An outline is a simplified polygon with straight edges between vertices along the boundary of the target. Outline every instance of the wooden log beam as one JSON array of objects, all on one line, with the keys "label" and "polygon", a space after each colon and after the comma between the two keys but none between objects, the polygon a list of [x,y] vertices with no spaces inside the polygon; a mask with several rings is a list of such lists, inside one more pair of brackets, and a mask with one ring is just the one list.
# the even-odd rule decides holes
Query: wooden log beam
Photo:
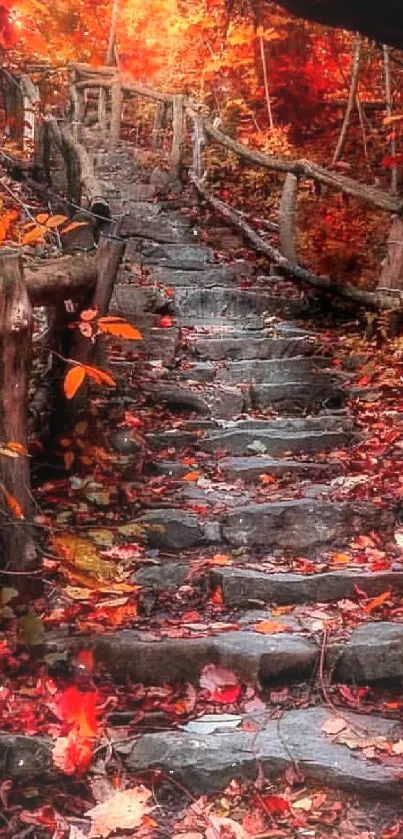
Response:
[{"label": "wooden log beam", "polygon": [[91,211],[106,219],[110,218],[110,212],[107,200],[102,195],[102,189],[100,183],[97,178],[89,156],[83,145],[75,140],[66,126],[60,127],[54,118],[47,118],[44,123],[50,137],[56,144],[59,148],[65,160],[68,171],[72,161],[78,161],[79,167],[79,175],[81,191],[83,192],[87,200],[88,206]]},{"label": "wooden log beam", "polygon": [[200,194],[214,209],[221,216],[243,233],[244,237],[251,243],[255,250],[263,254],[285,271],[298,282],[311,286],[322,292],[330,293],[339,297],[347,299],[362,307],[378,310],[401,310],[400,298],[395,295],[384,292],[368,292],[349,284],[340,285],[329,278],[314,275],[301,266],[293,263],[280,252],[260,237],[248,223],[235,211],[222,201],[212,196],[203,182],[192,173],[189,173],[189,178]]},{"label": "wooden log beam", "polygon": [[235,153],[255,166],[260,166],[269,170],[293,174],[297,177],[311,179],[335,189],[387,212],[400,214],[403,210],[403,202],[395,198],[389,193],[372,186],[361,183],[349,177],[327,169],[312,161],[303,159],[297,160],[272,156],[250,149],[243,144],[227,136],[212,124],[209,120],[204,120],[204,126],[205,132],[208,136]]},{"label": "wooden log beam", "polygon": [[95,256],[80,254],[73,256],[66,256],[53,260],[34,260],[25,269],[25,280],[30,300],[33,306],[61,304],[65,300],[77,300],[84,294],[89,293],[96,283],[98,274],[97,263]]},{"label": "wooden log beam", "polygon": [[[25,284],[21,258],[15,250],[3,249],[0,255],[0,444],[19,443],[26,451],[28,443],[28,394],[31,363],[32,331],[32,309]],[[0,453],[0,567],[1,571],[29,572],[36,571],[39,565],[37,553],[35,549],[30,521],[32,517],[32,504],[30,486],[29,460],[25,454],[14,458]],[[23,591],[29,588],[29,577],[19,576],[12,579]]]}]

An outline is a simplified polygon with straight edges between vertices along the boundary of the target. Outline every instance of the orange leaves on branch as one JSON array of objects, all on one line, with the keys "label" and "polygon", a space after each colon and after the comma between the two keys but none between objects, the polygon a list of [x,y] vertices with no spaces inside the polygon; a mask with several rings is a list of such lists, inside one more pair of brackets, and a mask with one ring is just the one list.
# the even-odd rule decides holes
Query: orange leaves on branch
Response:
[{"label": "orange leaves on branch", "polygon": [[75,366],[68,371],[65,377],[63,386],[65,395],[69,399],[73,398],[79,389],[85,378],[86,372],[83,366]]},{"label": "orange leaves on branch", "polygon": [[99,318],[98,323],[99,331],[119,337],[134,340],[142,340],[143,338],[141,333],[123,318],[112,316],[107,316]]},{"label": "orange leaves on branch", "polygon": [[87,376],[93,380],[98,385],[106,384],[113,387],[116,386],[115,381],[109,373],[98,368],[87,365],[76,365],[69,370],[65,377],[63,385],[65,394],[67,399],[72,399],[78,391],[83,382]]}]

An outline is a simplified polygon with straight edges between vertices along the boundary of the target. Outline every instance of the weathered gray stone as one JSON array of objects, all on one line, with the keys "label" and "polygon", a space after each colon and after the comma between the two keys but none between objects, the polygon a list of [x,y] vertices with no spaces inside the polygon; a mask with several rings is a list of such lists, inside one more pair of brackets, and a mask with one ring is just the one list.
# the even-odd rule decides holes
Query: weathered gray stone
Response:
[{"label": "weathered gray stone", "polygon": [[224,337],[220,338],[208,337],[199,337],[195,340],[189,340],[188,346],[191,353],[203,359],[218,360],[226,359],[237,360],[281,358],[303,355],[313,355],[318,345],[313,339],[304,337],[292,338],[255,337],[247,334],[241,337]]},{"label": "weathered gray stone", "polygon": [[403,679],[403,624],[388,622],[372,622],[363,625],[354,630],[349,640],[342,650],[337,660],[334,677],[338,681],[355,681],[363,684],[380,681],[393,681],[401,683]]},{"label": "weathered gray stone", "polygon": [[157,191],[154,185],[141,183],[132,183],[134,184],[129,184],[124,188],[123,193],[124,198],[136,202],[144,202],[151,201],[157,196]]},{"label": "weathered gray stone", "polygon": [[161,639],[131,630],[125,630],[115,634],[106,634],[74,639],[57,639],[49,642],[49,651],[68,648],[73,649],[85,647],[94,651],[97,661],[103,663],[112,676],[120,681],[130,678],[134,682],[149,684],[177,683],[181,681],[197,682],[204,665],[214,663],[235,671],[242,681],[256,683],[260,682],[267,683],[283,678],[295,680],[310,676],[317,665],[319,654],[318,646],[307,639],[285,632],[273,634],[268,638],[264,634],[246,630],[233,631],[196,638],[169,638]]},{"label": "weathered gray stone", "polygon": [[162,476],[180,479],[182,477],[190,471],[190,466],[176,461],[171,461],[161,460],[159,461],[153,461],[146,464],[145,469],[146,473],[153,476]]},{"label": "weathered gray stone", "polygon": [[169,383],[152,385],[147,388],[148,397],[150,401],[160,404],[166,404],[171,410],[180,411],[193,411],[199,414],[209,415],[211,411],[206,399],[204,398],[205,394],[201,395],[194,391],[170,384]]},{"label": "weathered gray stone", "polygon": [[306,410],[326,408],[330,410],[337,410],[345,404],[347,397],[347,393],[335,384],[333,377],[324,373],[319,373],[313,376],[305,375],[303,381],[291,381],[280,384],[261,384],[252,386],[251,391],[252,404],[257,409],[262,410],[269,408],[292,413],[299,413]]},{"label": "weathered gray stone", "polygon": [[131,522],[140,526],[144,533],[148,546],[160,549],[175,550],[187,549],[204,542],[204,536],[203,529],[199,524],[196,516],[185,511],[167,508],[148,511]]},{"label": "weathered gray stone", "polygon": [[[309,602],[329,602],[352,597],[356,594],[357,586],[369,596],[376,596],[389,589],[403,591],[403,572],[376,572],[370,573],[360,570],[331,571],[312,575],[306,575],[289,572],[285,573],[267,573],[241,568],[220,568],[216,567],[208,573],[212,586],[220,585],[222,589],[225,605],[229,607],[244,606],[257,601],[274,603],[282,605]],[[376,631],[372,637],[377,637]]]},{"label": "weathered gray stone", "polygon": [[40,776],[45,779],[57,775],[52,759],[51,742],[45,738],[0,733],[0,777],[27,782]]},{"label": "weathered gray stone", "polygon": [[233,289],[228,287],[198,288],[192,287],[177,287],[174,300],[175,312],[178,317],[188,317],[193,314],[196,318],[220,317],[225,316],[227,320],[245,318],[255,315],[286,313],[291,316],[296,313],[294,301],[284,300],[263,293],[239,289]]},{"label": "weathered gray stone", "polygon": [[253,382],[267,384],[273,384],[291,381],[303,381],[307,375],[315,374],[317,370],[322,369],[328,365],[328,359],[315,356],[305,356],[288,359],[255,360],[228,362],[223,368],[219,370],[217,376],[221,381],[232,384],[240,382],[249,383]]},{"label": "weathered gray stone", "polygon": [[136,571],[133,576],[133,581],[137,584],[143,586],[149,586],[158,591],[177,591],[180,586],[184,584],[189,574],[189,565],[178,562],[165,562],[159,565],[144,566]]},{"label": "weathered gray stone", "polygon": [[157,244],[149,242],[141,242],[139,245],[139,254],[138,259],[143,265],[154,264],[158,264],[162,266],[176,269],[189,270],[203,270],[209,263],[213,263],[214,259],[214,254],[211,249],[201,246],[193,245],[161,244]]},{"label": "weathered gray stone", "polygon": [[173,429],[160,432],[161,433],[150,433],[145,436],[146,441],[151,450],[155,451],[178,450],[185,448],[197,442],[198,436],[196,432],[182,430],[180,429]]},{"label": "weathered gray stone", "polygon": [[[129,770],[135,773],[158,768],[168,775],[172,774],[195,795],[214,792],[226,787],[232,778],[256,778],[259,771],[263,770],[266,777],[274,778],[296,764],[309,780],[318,780],[322,784],[362,794],[372,794],[378,797],[401,797],[400,773],[389,766],[372,762],[364,757],[358,750],[353,751],[322,732],[321,728],[331,714],[327,708],[312,708],[286,712],[278,719],[263,718],[261,731],[235,731],[195,736],[184,732],[146,734],[135,742],[129,755],[123,757]],[[347,722],[354,730],[363,731],[363,736],[377,735],[396,740],[401,736],[401,727],[395,722],[379,717],[347,713],[343,714]]]},{"label": "weathered gray stone", "polygon": [[125,455],[132,455],[136,454],[144,448],[144,444],[141,438],[128,426],[122,426],[113,431],[109,436],[109,442],[112,447],[118,454]]},{"label": "weathered gray stone", "polygon": [[318,478],[338,475],[342,473],[342,463],[336,461],[328,464],[284,459],[276,459],[265,456],[257,456],[255,457],[233,457],[221,459],[218,464],[220,472],[228,479],[252,482],[257,481],[262,474],[268,474],[281,477],[286,475]]},{"label": "weathered gray stone", "polygon": [[201,363],[189,364],[183,369],[176,370],[176,377],[180,380],[203,382],[211,382],[215,380],[217,376],[217,369],[209,362],[199,362]]},{"label": "weathered gray stone", "polygon": [[[197,241],[197,235],[192,229],[189,223],[182,217],[181,219],[169,218],[168,216],[160,214],[154,219],[141,217],[134,212],[124,217],[121,224],[120,235],[124,237],[138,237],[160,243],[191,243]],[[126,250],[126,257],[131,255],[131,252]]]},{"label": "weathered gray stone", "polygon": [[288,501],[250,505],[230,512],[222,517],[223,536],[231,545],[252,547],[279,548],[286,550],[308,550],[323,546],[343,545],[352,536],[378,529],[389,535],[395,521],[395,514],[390,510],[383,509],[371,503],[357,502],[335,502],[310,499],[296,499]]},{"label": "weathered gray stone", "polygon": [[272,456],[281,456],[287,453],[314,453],[328,450],[334,447],[339,447],[347,444],[352,436],[343,431],[305,431],[296,432],[271,429],[266,427],[261,429],[255,428],[250,430],[245,428],[230,429],[210,434],[200,441],[200,447],[206,451],[225,451],[235,455],[253,455],[255,446],[259,445],[258,453],[266,453]]},{"label": "weathered gray stone", "polygon": [[206,387],[203,393],[205,401],[209,408],[211,415],[218,419],[230,419],[239,415],[247,411],[250,405],[248,391],[241,388],[212,386],[210,389]]},{"label": "weathered gray stone", "polygon": [[203,270],[177,270],[156,265],[149,265],[146,270],[151,281],[166,285],[169,287],[186,286],[196,285],[202,288],[206,288],[211,286],[234,285],[241,276],[250,277],[253,272],[253,267],[251,263],[239,261],[228,265],[216,264],[210,268],[207,264]]},{"label": "weathered gray stone", "polygon": [[248,332],[256,334],[259,330],[264,330],[265,326],[265,318],[251,313],[247,318],[240,315],[237,317],[234,316],[230,319],[225,316],[213,316],[197,317],[193,314],[177,316],[176,320],[178,327],[194,329],[197,335],[197,330],[203,333],[207,330],[212,334],[225,336],[228,332],[229,325],[232,327],[239,327],[238,332],[242,332],[246,339]]},{"label": "weathered gray stone", "polygon": [[141,317],[145,314],[150,313],[159,313],[164,312],[167,306],[167,299],[159,289],[155,286],[139,286],[129,283],[120,283],[115,285],[110,304],[109,310],[111,314],[123,315],[130,318],[137,317]]}]

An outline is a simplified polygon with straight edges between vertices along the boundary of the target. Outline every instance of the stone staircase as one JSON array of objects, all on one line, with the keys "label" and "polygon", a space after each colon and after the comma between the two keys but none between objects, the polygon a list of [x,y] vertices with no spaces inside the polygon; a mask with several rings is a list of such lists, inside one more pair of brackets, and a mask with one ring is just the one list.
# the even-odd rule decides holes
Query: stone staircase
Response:
[{"label": "stone staircase", "polygon": [[[113,208],[124,213],[121,230],[127,241],[126,255],[109,311],[130,320],[145,335],[140,347],[120,339],[112,349],[110,368],[124,385],[125,404],[136,413],[139,402],[160,412],[161,428],[145,433],[144,481],[169,481],[161,504],[139,511],[131,523],[142,528],[151,560],[138,568],[133,577],[146,591],[150,625],[121,632],[48,641],[49,650],[91,648],[116,681],[154,685],[198,681],[202,668],[211,662],[234,671],[241,680],[261,689],[265,707],[254,715],[254,729],[195,734],[189,729],[143,733],[122,749],[120,758],[133,775],[157,768],[181,781],[193,795],[222,790],[233,777],[254,778],[261,768],[270,779],[297,765],[309,780],[378,799],[392,797],[396,814],[400,813],[402,763],[371,758],[321,730],[329,716],[342,716],[350,729],[368,739],[399,740],[403,733],[394,715],[363,714],[329,703],[322,682],[370,686],[374,691],[386,684],[400,684],[403,677],[403,624],[366,618],[350,632],[339,618],[356,600],[357,590],[373,598],[387,590],[403,591],[403,572],[334,568],[330,560],[360,534],[381,533],[385,546],[392,542],[397,512],[380,503],[335,500],[335,489],[344,469],[337,452],[355,444],[359,437],[348,408],[352,374],[332,366],[332,357],[323,350],[320,328],[312,328],[310,305],[283,290],[284,278],[260,276],[253,262],[237,259],[217,260],[187,214],[178,209],[181,200],[159,201],[135,164],[131,152],[123,146],[116,153],[98,155],[98,171],[113,198]],[[212,627],[179,616],[176,594],[195,580]],[[269,700],[270,690],[281,684],[293,688],[304,683],[311,685],[311,707],[283,706]],[[134,473],[138,442],[118,433],[113,444],[125,462],[125,481],[138,480]],[[49,770],[49,754],[29,738],[19,744],[33,772]],[[155,622],[162,613],[185,630],[182,637],[155,637]],[[322,616],[326,603],[336,630],[328,633]],[[277,623],[277,631],[263,635],[258,626],[267,620]],[[279,482],[275,493],[265,491],[266,484]],[[217,596],[222,610],[211,620]],[[196,481],[185,480],[191,470],[200,474]]]}]

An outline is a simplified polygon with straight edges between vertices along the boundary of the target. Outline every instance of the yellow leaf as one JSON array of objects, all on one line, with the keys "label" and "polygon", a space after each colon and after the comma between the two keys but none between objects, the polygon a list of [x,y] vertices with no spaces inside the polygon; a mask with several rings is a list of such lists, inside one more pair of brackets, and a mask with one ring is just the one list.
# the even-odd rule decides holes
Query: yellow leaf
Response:
[{"label": "yellow leaf", "polygon": [[22,244],[24,245],[31,244],[35,242],[43,242],[43,234],[44,232],[43,227],[35,227],[25,234],[22,239]]},{"label": "yellow leaf", "polygon": [[14,517],[19,519],[23,519],[25,518],[20,505],[16,498],[10,493],[6,489],[2,484],[2,490],[7,503]]},{"label": "yellow leaf", "polygon": [[70,232],[75,229],[79,228],[83,226],[87,226],[87,222],[82,221],[80,222],[73,222],[63,229],[60,233],[62,236],[67,233]]},{"label": "yellow leaf", "polygon": [[67,217],[63,215],[54,215],[47,219],[46,224],[47,229],[51,229],[55,228],[59,226],[66,221],[67,221]]},{"label": "yellow leaf", "polygon": [[198,471],[191,471],[187,473],[182,477],[182,480],[190,482],[193,482],[198,480],[200,476],[200,472]]},{"label": "yellow leaf", "polygon": [[253,628],[256,631],[263,634],[274,634],[283,632],[289,629],[287,625],[279,622],[267,620],[268,621],[262,621],[254,625]]},{"label": "yellow leaf", "polygon": [[66,469],[69,470],[73,464],[75,459],[75,455],[74,452],[68,451],[63,455],[63,459],[64,463]]},{"label": "yellow leaf", "polygon": [[86,374],[86,369],[82,366],[75,366],[69,370],[65,377],[63,386],[66,397],[69,399],[73,398],[76,393],[80,387],[85,378]]}]

